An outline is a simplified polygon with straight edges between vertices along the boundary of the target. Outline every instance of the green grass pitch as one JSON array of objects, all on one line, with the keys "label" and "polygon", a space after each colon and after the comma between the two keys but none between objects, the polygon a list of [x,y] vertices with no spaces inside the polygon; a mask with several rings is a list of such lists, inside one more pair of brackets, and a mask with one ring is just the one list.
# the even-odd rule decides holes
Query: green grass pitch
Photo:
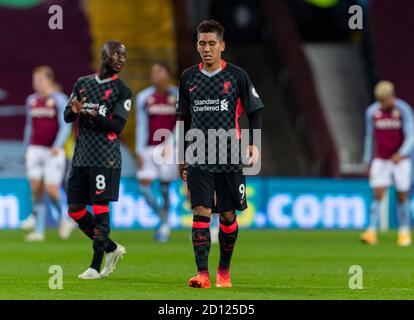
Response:
[{"label": "green grass pitch", "polygon": [[[148,231],[112,231],[113,239],[125,245],[128,252],[123,260],[119,262],[117,270],[109,278],[97,280],[81,280],[76,277],[90,264],[92,243],[77,230],[69,241],[59,240],[55,230],[48,230],[45,243],[27,243],[22,240],[25,233],[21,231],[0,231],[0,299],[220,299],[260,299],[414,299],[414,247],[396,247],[396,232],[380,233],[380,243],[375,246],[367,246],[358,242],[359,233],[354,231],[299,231],[241,230],[232,263],[232,273],[233,289],[196,289],[187,287],[187,280],[196,273],[189,231],[173,231],[171,242],[162,244],[154,242],[152,238],[153,233]],[[360,265],[363,269],[363,290],[350,290],[348,284],[350,276],[348,272],[351,265]],[[63,290],[49,290],[50,265],[60,265],[63,269]],[[213,284],[218,260],[218,245],[213,245],[210,254],[210,272]]]}]

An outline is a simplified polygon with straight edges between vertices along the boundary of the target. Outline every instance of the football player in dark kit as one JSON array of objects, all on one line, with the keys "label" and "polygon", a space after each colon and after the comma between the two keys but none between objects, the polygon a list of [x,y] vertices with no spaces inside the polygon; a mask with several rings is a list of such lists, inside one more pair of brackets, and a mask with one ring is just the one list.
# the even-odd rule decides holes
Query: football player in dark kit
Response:
[{"label": "football player in dark kit", "polygon": [[[254,129],[261,129],[261,120],[259,112],[263,105],[246,72],[242,69],[223,60],[221,55],[225,48],[225,44],[223,40],[224,29],[221,24],[213,20],[207,20],[200,23],[197,29],[197,49],[202,59],[201,63],[184,71],[180,81],[176,112],[180,121],[179,126],[184,128],[184,133],[193,132],[202,132],[207,143],[205,161],[189,161],[187,152],[185,156],[185,166],[180,164],[180,173],[183,180],[187,180],[193,212],[192,238],[198,274],[189,280],[188,286],[198,288],[207,288],[211,287],[208,269],[208,259],[211,242],[209,225],[212,212],[218,212],[220,220],[219,240],[220,250],[220,258],[216,280],[216,287],[232,287],[230,276],[230,262],[238,233],[236,210],[242,211],[247,208],[246,197],[245,177],[242,170],[243,166],[239,151],[238,163],[230,160],[233,155],[230,146],[219,148],[210,148],[210,129],[224,129],[224,132],[233,132],[234,139],[240,139],[240,132],[238,120],[244,110],[249,118],[250,139]],[[257,162],[259,149],[253,145],[253,138],[248,143],[247,152],[250,164]],[[228,161],[210,161],[210,159],[224,158]],[[188,152],[194,141],[186,143]],[[210,154],[212,150],[219,150],[214,154]],[[183,143],[183,137],[180,137],[180,143]]]},{"label": "football player in dark kit", "polygon": [[[77,222],[80,228],[93,242],[93,258],[90,267],[78,277],[84,279],[97,279],[108,276],[115,268],[118,261],[126,252],[125,247],[112,241],[109,237],[110,230],[109,215],[109,201],[118,201],[118,193],[120,181],[121,163],[120,143],[118,137],[126,123],[131,106],[131,90],[117,77],[126,62],[126,50],[124,45],[117,41],[107,41],[101,49],[101,65],[98,73],[79,78],[75,84],[69,103],[65,110],[64,116],[65,122],[72,122],[79,117],[79,129],[67,188],[68,198],[69,215]],[[106,252],[105,266],[100,273],[103,257]],[[86,205],[91,205],[93,214],[87,211]]]}]

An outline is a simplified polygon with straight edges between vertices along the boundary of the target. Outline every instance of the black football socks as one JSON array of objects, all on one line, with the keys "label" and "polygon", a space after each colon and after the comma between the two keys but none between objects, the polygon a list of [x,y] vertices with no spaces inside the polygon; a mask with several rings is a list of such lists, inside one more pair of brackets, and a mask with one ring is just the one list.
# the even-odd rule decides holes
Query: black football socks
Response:
[{"label": "black football socks", "polygon": [[[86,210],[86,208],[78,212],[70,213],[69,212],[69,216],[70,216],[77,222],[80,229],[84,234],[92,240],[93,240],[94,230],[94,221],[92,213]],[[110,238],[108,238],[108,242],[105,251],[107,253],[111,252],[115,250],[117,246],[116,245]]]},{"label": "black football socks", "polygon": [[192,235],[192,239],[196,263],[198,272],[204,272],[208,273],[208,258],[211,245],[210,226],[210,218],[205,216],[193,215]]},{"label": "black football socks", "polygon": [[220,220],[219,240],[220,252],[219,269],[229,270],[230,266],[230,263],[234,248],[237,239],[238,233],[238,228],[237,217],[235,217],[233,221],[229,222],[224,221]]}]

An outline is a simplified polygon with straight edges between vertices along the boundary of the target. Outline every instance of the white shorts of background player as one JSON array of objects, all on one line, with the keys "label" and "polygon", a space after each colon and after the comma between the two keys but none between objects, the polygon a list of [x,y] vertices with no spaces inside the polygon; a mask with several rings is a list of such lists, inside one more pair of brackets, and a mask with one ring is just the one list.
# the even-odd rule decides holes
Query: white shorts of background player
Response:
[{"label": "white shorts of background player", "polygon": [[370,170],[370,186],[373,188],[386,188],[394,185],[398,192],[408,192],[410,189],[412,181],[412,163],[410,159],[404,159],[400,160],[396,165],[391,160],[379,159],[373,159]]},{"label": "white shorts of background player", "polygon": [[38,180],[42,180],[47,185],[53,185],[60,186],[63,180],[65,172],[65,154],[63,149],[60,149],[57,155],[52,156],[51,152],[51,148],[47,147],[34,145],[29,145],[26,155],[26,166],[27,174],[29,179]]},{"label": "white shorts of background player", "polygon": [[[157,146],[147,146],[142,153],[143,163],[142,167],[137,171],[137,178],[141,180],[153,180],[158,179],[163,182],[170,182],[178,179],[179,176],[178,171],[178,166],[174,160],[174,147],[172,143],[168,143],[166,144],[161,144]],[[166,150],[164,158],[160,155],[164,145],[166,146]]]}]

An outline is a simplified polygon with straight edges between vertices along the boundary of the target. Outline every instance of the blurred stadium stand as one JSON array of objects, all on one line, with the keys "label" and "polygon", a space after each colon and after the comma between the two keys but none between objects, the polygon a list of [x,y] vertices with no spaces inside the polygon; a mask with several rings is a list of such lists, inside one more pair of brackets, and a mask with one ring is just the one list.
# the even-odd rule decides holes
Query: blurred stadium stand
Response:
[{"label": "blurred stadium stand", "polygon": [[[414,31],[412,15],[414,11],[414,2],[402,0],[386,1],[371,1],[372,31],[376,57],[379,73],[382,78],[394,82],[397,95],[408,102],[412,106],[414,106],[414,93],[412,76],[414,72]],[[383,23],[386,19],[387,23]]]},{"label": "blurred stadium stand", "polygon": [[362,158],[362,147],[361,142],[364,141],[364,128],[365,124],[364,119],[365,107],[370,103],[367,85],[368,83],[364,73],[364,68],[359,49],[355,44],[308,44],[306,47],[306,54],[313,70],[315,80],[324,113],[329,121],[330,128],[337,146],[341,172],[344,173],[355,171],[355,164],[360,162]]},{"label": "blurred stadium stand", "polygon": [[[65,26],[63,30],[54,31],[49,29],[48,24],[50,16],[48,9],[52,1],[41,2],[33,7],[23,7],[35,1],[14,1],[8,0],[5,6],[0,6],[0,26],[2,42],[0,53],[0,69],[2,70],[0,78],[0,87],[6,95],[0,102],[0,109],[2,128],[0,135],[0,139],[22,139],[25,119],[23,107],[26,97],[32,93],[31,74],[34,67],[45,64],[51,66],[55,71],[57,80],[61,85],[65,93],[70,93],[74,82],[80,75],[93,72],[90,68],[91,51],[88,23],[81,6],[81,0],[70,0],[58,1],[65,13]],[[17,7],[11,4],[21,4]]]},{"label": "blurred stadium stand", "polygon": [[1,123],[0,138],[1,155],[0,160],[0,177],[19,177],[25,175],[22,140],[25,122],[25,114],[24,105],[26,97],[33,92],[31,75],[34,67],[41,65],[50,65],[55,71],[57,81],[62,87],[65,94],[70,94],[74,82],[80,75],[91,73],[91,42],[87,19],[82,8],[80,0],[64,0],[59,2],[65,13],[63,30],[51,31],[48,26],[49,16],[48,7],[56,2],[50,1],[8,0],[0,2],[0,30],[2,41],[0,48],[0,67],[2,71],[0,75],[0,119]]}]

